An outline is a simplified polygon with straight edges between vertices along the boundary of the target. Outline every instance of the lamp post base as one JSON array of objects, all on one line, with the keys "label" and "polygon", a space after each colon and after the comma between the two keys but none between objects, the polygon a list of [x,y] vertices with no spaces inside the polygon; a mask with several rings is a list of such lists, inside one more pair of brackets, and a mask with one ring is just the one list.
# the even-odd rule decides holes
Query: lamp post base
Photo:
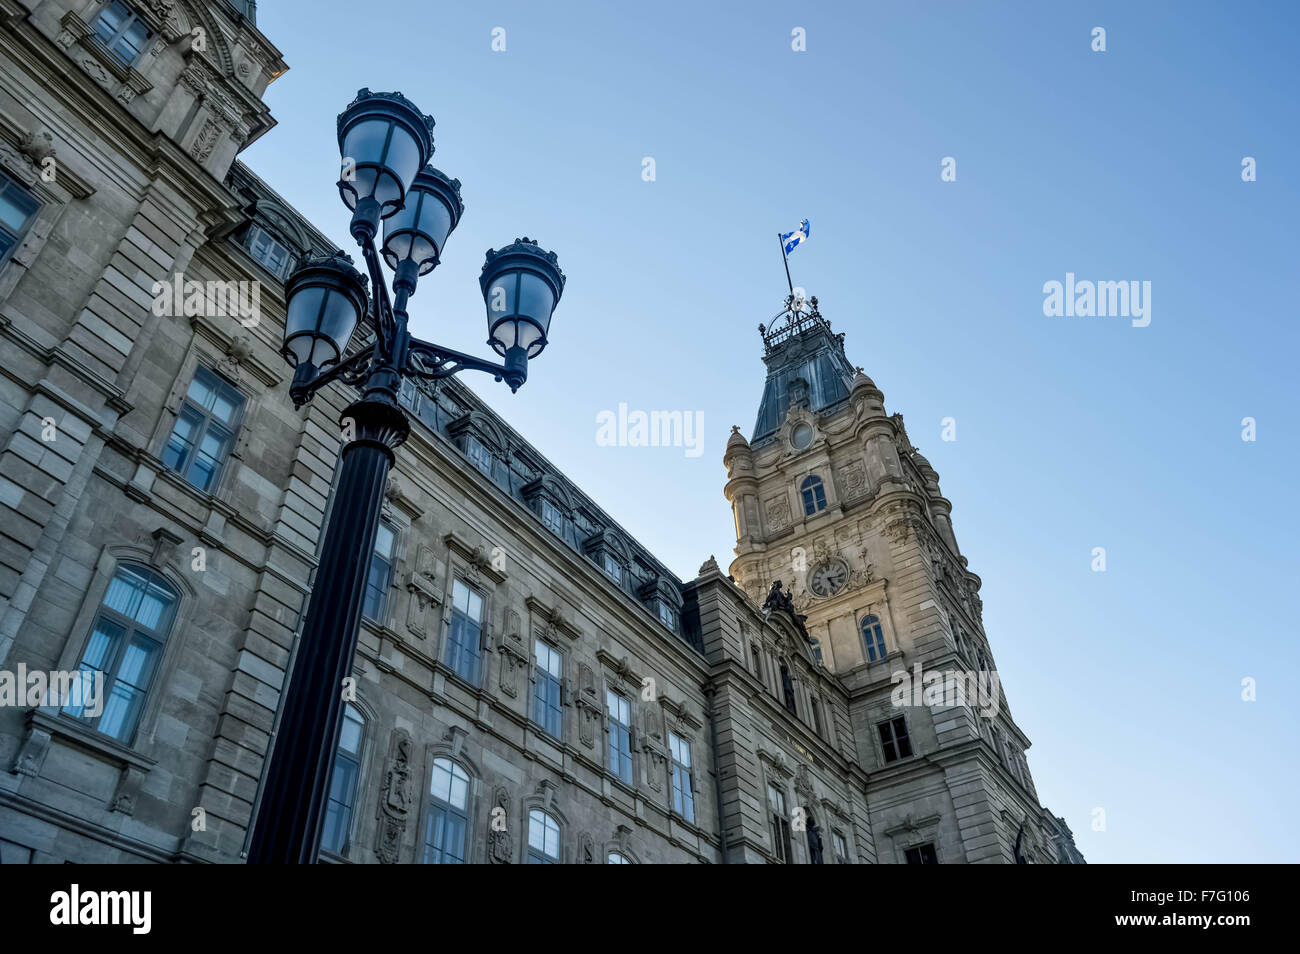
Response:
[{"label": "lamp post base", "polygon": [[249,864],[309,864],[318,861],[321,833],[344,702],[344,680],[351,670],[357,642],[370,557],[373,550],[384,491],[396,449],[409,434],[409,422],[399,406],[383,398],[366,397],[344,410],[344,427],[350,420],[354,437],[340,452],[340,473],[303,629],[288,684],[282,698],[282,716],[270,751],[265,783],[255,819],[248,854]]}]

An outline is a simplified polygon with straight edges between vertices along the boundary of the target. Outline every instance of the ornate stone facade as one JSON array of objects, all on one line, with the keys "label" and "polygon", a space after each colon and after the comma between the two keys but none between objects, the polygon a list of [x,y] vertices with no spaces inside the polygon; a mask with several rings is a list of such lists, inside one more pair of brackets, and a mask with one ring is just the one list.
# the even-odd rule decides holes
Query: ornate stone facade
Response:
[{"label": "ornate stone facade", "polygon": [[[813,429],[813,443],[795,452],[790,425],[751,447],[736,433],[726,451],[740,536],[733,583],[710,557],[694,580],[680,580],[498,416],[455,380],[402,392],[413,422],[382,504],[393,547],[354,661],[351,707],[359,735],[347,744],[356,783],[342,792],[345,831],[325,857],[341,864],[422,862],[437,818],[437,766],[463,773],[464,858],[477,864],[527,861],[531,819],[543,814],[554,825],[560,862],[898,862],[916,832],[934,837],[942,861],[1012,860],[1016,837],[1036,861],[1070,857],[1068,827],[1039,809],[962,717],[951,714],[916,725],[917,750],[944,757],[886,769],[872,747],[885,670],[862,663],[838,621],[868,606],[886,620],[892,648],[941,653],[953,618],[982,641],[976,580],[958,556],[936,480],[918,455],[901,452],[901,424],[885,416],[874,384],[846,382],[841,407],[827,414],[824,389],[796,385],[790,420]],[[241,862],[332,491],[345,391],[340,385],[295,411],[281,349],[284,269],[251,255],[251,236],[269,236],[293,259],[336,249],[235,156],[275,124],[260,97],[286,66],[240,3],[158,0],[135,4],[155,39],[131,67],[112,59],[91,29],[100,4],[86,0],[0,0],[0,168],[39,205],[0,272],[0,669],[75,670],[121,568],[142,567],[175,599],[133,733],[114,738],[53,707],[0,707],[0,862]],[[218,478],[203,490],[167,463],[166,451],[192,381],[205,372],[237,395],[242,408]],[[228,316],[155,314],[153,285],[181,273],[198,281],[261,283],[261,320],[247,328]],[[456,594],[469,589],[482,601],[476,679],[451,663]],[[833,512],[809,522],[791,478],[816,467]],[[815,594],[787,558],[794,545],[847,588]],[[789,856],[774,837],[769,789],[784,797],[794,829]],[[559,657],[556,693],[540,693],[539,652]],[[609,767],[613,732],[626,731],[630,774]],[[792,585],[790,606],[759,606],[776,578]],[[536,721],[540,697],[559,705],[552,732]],[[629,725],[612,723],[608,693],[629,702]],[[788,347],[812,355],[821,345],[798,331]],[[560,525],[542,523],[542,502],[560,512]],[[605,555],[621,563],[621,580],[605,572]],[[1008,716],[999,729],[1024,746]],[[769,341],[769,365],[784,352]]]}]

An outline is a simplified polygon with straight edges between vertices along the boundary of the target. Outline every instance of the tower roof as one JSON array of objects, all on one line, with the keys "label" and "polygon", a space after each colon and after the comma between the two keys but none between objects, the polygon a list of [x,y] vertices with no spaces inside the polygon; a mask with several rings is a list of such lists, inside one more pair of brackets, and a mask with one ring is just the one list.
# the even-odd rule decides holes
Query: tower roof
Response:
[{"label": "tower roof", "polygon": [[829,322],[820,315],[816,296],[806,300],[793,294],[786,299],[784,310],[773,319],[772,326],[758,325],[764,344],[764,359],[768,372],[751,442],[758,443],[776,434],[791,406],[806,406],[814,413],[820,413],[848,399],[856,373],[844,353],[844,333],[834,333]]}]

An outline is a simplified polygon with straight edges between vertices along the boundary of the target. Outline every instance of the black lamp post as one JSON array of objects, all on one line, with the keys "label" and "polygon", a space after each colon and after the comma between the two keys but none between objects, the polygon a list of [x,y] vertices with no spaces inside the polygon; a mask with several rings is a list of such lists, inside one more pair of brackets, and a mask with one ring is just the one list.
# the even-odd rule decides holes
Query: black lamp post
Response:
[{"label": "black lamp post", "polygon": [[[419,280],[439,263],[445,242],[463,213],[459,182],[426,164],[433,152],[432,120],[399,93],[372,93],[364,88],[337,121],[343,168],[339,194],[353,214],[350,232],[361,248],[374,294],[344,253],[303,261],[286,283],[287,315],[283,355],[296,368],[289,394],[299,408],[321,388],[335,381],[358,387],[361,397],[346,408],[342,420],[348,441],[341,450],[338,482],[295,662],[282,702],[282,717],[272,747],[248,854],[249,863],[314,863],[318,859],[321,829],[343,706],[343,681],[349,674],[356,648],[369,558],[374,546],[383,492],[396,449],[409,434],[408,418],[396,399],[403,377],[442,379],[465,369],[485,371],[515,390],[526,381],[528,360],[543,351],[552,313],[566,282],[555,255],[526,238],[489,252],[479,280],[487,307],[489,343],[505,362],[499,365],[409,336],[406,306]],[[373,346],[344,357],[355,327],[368,316],[375,332]],[[375,241],[384,223],[382,258],[395,273],[391,304]]]}]

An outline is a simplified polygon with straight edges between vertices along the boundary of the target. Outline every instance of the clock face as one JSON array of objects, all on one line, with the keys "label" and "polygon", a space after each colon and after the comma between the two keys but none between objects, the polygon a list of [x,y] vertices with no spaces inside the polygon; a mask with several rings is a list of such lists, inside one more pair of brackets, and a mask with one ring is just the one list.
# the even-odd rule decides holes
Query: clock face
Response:
[{"label": "clock face", "polygon": [[846,585],[849,575],[848,566],[842,561],[837,560],[817,565],[810,573],[808,587],[813,594],[824,597],[838,592]]}]

